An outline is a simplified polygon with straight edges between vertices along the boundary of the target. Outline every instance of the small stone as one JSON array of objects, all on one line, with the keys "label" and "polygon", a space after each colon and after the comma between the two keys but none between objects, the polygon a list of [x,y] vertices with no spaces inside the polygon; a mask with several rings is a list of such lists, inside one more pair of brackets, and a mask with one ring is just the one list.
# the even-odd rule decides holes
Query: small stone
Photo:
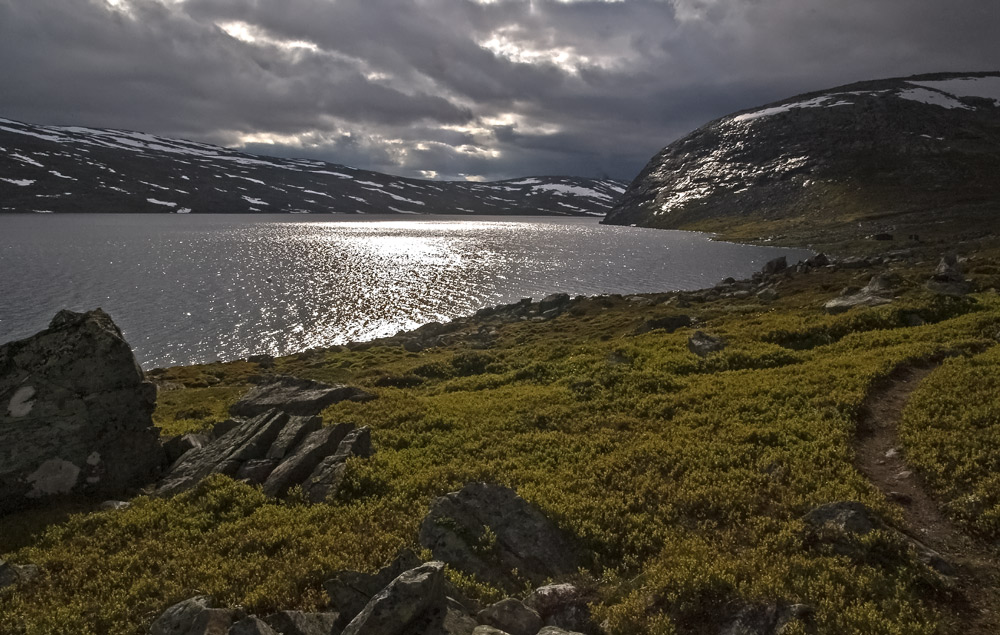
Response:
[{"label": "small stone", "polygon": [[891,448],[885,452],[884,456],[888,459],[892,459],[897,457],[901,454],[898,448]]},{"label": "small stone", "polygon": [[904,505],[908,505],[912,503],[912,497],[908,494],[901,492],[896,491],[892,491],[887,494],[887,499],[898,504]]},{"label": "small stone", "polygon": [[904,470],[899,472],[895,475],[896,480],[905,480],[911,478],[913,474],[913,472],[909,470]]},{"label": "small stone", "polygon": [[109,500],[100,503],[99,509],[103,511],[115,511],[127,509],[131,506],[131,503],[127,501]]},{"label": "small stone", "polygon": [[282,635],[335,635],[340,633],[337,627],[340,615],[335,612],[317,612],[311,613],[299,611],[283,611],[264,617],[265,622]]},{"label": "small stone", "polygon": [[226,610],[213,608],[213,599],[208,596],[197,596],[178,603],[165,610],[153,623],[150,627],[149,635],[220,635],[228,631],[233,622],[233,612]]}]

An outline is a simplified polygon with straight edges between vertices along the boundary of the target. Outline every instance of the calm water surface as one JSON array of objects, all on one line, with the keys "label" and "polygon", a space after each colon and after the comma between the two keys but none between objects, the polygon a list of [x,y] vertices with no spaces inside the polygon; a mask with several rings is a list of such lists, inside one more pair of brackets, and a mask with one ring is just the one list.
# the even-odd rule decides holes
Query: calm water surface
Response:
[{"label": "calm water surface", "polygon": [[728,276],[745,277],[778,255],[786,254],[793,263],[810,252],[713,242],[704,234],[597,225],[597,219],[513,217],[353,217],[340,218],[210,215],[0,215],[0,342],[26,337],[44,328],[62,307],[80,311],[101,307],[114,317],[144,368],[239,358],[258,353],[285,354],[310,348],[384,336],[431,321],[447,321],[486,306],[557,292],[576,294],[631,293],[701,288]]}]

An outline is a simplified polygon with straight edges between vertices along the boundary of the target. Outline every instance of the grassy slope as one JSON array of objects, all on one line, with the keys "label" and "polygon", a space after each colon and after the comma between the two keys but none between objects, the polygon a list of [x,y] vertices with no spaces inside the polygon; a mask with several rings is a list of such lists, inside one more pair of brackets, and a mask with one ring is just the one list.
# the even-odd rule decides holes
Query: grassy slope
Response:
[{"label": "grassy slope", "polygon": [[[780,600],[815,606],[815,633],[935,633],[938,618],[949,609],[948,587],[891,536],[879,533],[865,540],[867,557],[851,560],[826,548],[803,545],[801,516],[812,507],[833,500],[864,500],[894,523],[901,514],[851,466],[855,415],[870,385],[899,365],[949,352],[964,355],[946,366],[936,386],[952,392],[967,384],[965,374],[998,358],[987,350],[1000,327],[1000,297],[981,293],[971,302],[942,303],[925,294],[919,286],[933,262],[919,269],[901,268],[908,290],[894,306],[825,317],[817,307],[847,284],[863,285],[870,272],[818,272],[785,280],[777,304],[730,298],[681,310],[664,305],[645,307],[617,298],[587,300],[554,321],[503,325],[496,346],[475,352],[458,345],[415,353],[394,347],[318,352],[278,360],[276,371],[328,381],[349,381],[377,392],[375,402],[337,405],[324,412],[325,423],[348,421],[372,426],[377,455],[351,463],[348,484],[336,501],[314,506],[268,501],[257,489],[219,477],[169,501],[138,498],[126,512],[78,514],[34,537],[26,530],[0,548],[12,561],[39,563],[43,577],[0,602],[0,633],[139,632],[169,603],[203,592],[255,612],[321,606],[323,577],[339,568],[371,570],[387,562],[401,546],[414,546],[418,525],[432,498],[473,479],[512,485],[570,532],[591,554],[587,572],[605,599],[595,610],[615,633],[712,633],[712,621],[740,603]],[[170,369],[158,379],[189,387],[162,393],[155,419],[167,434],[195,430],[219,419],[257,369],[254,364],[239,363]],[[1000,448],[987,442],[971,447],[956,435],[945,439],[954,462],[922,458],[939,437],[931,428],[939,402],[928,398],[911,403],[905,432],[920,467],[956,501],[990,486],[989,474],[954,480],[949,466],[1000,460]],[[685,349],[690,329],[630,336],[642,320],[680,312],[697,317],[701,329],[726,336],[729,348],[702,360]],[[991,408],[957,410],[954,423],[984,429],[996,440],[996,391],[977,393]],[[980,262],[978,279],[984,289],[1000,282],[994,265]],[[471,594],[493,600],[497,592],[464,579]],[[995,500],[988,517],[969,521],[995,528]],[[905,326],[912,312],[929,321],[925,326]],[[21,521],[1,520],[0,533]]]}]

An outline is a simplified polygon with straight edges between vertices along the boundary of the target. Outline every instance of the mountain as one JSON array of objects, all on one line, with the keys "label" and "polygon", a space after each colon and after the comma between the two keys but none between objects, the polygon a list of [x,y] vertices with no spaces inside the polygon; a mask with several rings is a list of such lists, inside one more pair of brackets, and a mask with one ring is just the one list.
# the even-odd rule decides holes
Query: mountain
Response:
[{"label": "mountain", "polygon": [[404,178],[313,160],[275,158],[251,155],[216,146],[128,131],[59,126],[39,126],[0,118],[0,213],[19,212],[336,213],[604,215],[624,189],[625,182],[569,177],[533,177],[486,183],[432,181]]},{"label": "mountain", "polygon": [[995,222],[1000,212],[1000,73],[936,74],[862,82],[802,95],[717,119],[663,149],[647,165],[602,223],[705,230],[746,238],[791,235],[812,239],[837,235],[845,239],[883,232],[933,233],[935,225],[969,229]]}]

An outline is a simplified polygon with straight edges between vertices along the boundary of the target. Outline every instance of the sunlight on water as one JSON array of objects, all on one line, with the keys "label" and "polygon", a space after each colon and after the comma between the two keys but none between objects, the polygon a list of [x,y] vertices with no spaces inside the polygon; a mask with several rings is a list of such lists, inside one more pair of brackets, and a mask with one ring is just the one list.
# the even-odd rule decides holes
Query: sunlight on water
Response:
[{"label": "sunlight on water", "polygon": [[338,221],[297,217],[129,215],[0,216],[0,342],[27,336],[44,328],[58,309],[87,310],[99,306],[111,313],[145,367],[239,358],[258,353],[280,354],[389,335],[431,321],[447,321],[489,305],[558,292],[584,294],[649,292],[710,286],[725,276],[746,277],[771,258],[787,253],[793,262],[808,252],[716,243],[701,234],[600,226],[595,219],[423,218],[414,221],[371,217]]}]

